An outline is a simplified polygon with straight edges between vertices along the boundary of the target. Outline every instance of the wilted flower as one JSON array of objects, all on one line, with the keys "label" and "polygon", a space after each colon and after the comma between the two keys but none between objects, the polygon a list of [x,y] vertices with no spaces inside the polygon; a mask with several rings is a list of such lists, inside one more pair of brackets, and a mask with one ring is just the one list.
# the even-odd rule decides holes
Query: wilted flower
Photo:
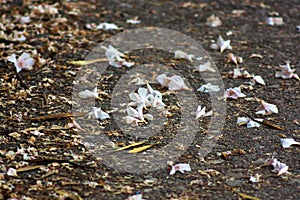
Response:
[{"label": "wilted flower", "polygon": [[295,69],[291,69],[290,64],[288,63],[285,65],[280,65],[281,70],[280,72],[276,72],[275,77],[280,77],[284,79],[294,78],[298,80],[300,80],[299,76],[293,72],[295,72]]},{"label": "wilted flower", "polygon": [[109,46],[106,50],[105,54],[109,61],[109,64],[115,67],[119,68],[123,66],[123,65],[129,67],[133,66],[135,64],[132,62],[128,62],[123,58],[126,57],[125,54],[124,54],[116,49],[110,45]]},{"label": "wilted flower", "polygon": [[254,114],[260,114],[265,115],[274,113],[278,113],[278,109],[276,105],[268,103],[267,104],[264,100],[260,100],[261,105],[257,108],[258,111]]},{"label": "wilted flower", "polygon": [[240,88],[238,87],[234,87],[236,88],[230,88],[225,91],[225,98],[230,99],[235,99],[239,98],[246,97],[246,95],[242,93]]},{"label": "wilted flower", "polygon": [[[248,128],[260,127],[261,125],[260,123],[256,122],[251,119],[247,117],[238,117],[237,122],[238,125],[242,125],[246,124],[247,125],[247,129]],[[262,123],[263,119],[256,119],[254,120],[261,121]]]},{"label": "wilted flower", "polygon": [[188,164],[184,164],[180,163],[180,164],[173,165],[171,171],[170,170],[170,175],[172,175],[176,173],[176,171],[178,171],[182,173],[184,173],[186,171],[191,171],[190,165]]},{"label": "wilted flower", "polygon": [[283,138],[285,139],[281,139],[280,138],[281,142],[283,148],[288,148],[292,145],[300,145],[300,142],[296,142],[293,138]]},{"label": "wilted flower", "polygon": [[221,26],[222,24],[222,22],[218,16],[217,18],[214,14],[212,15],[208,18],[207,17],[206,25],[213,27]]},{"label": "wilted flower", "polygon": [[194,58],[194,55],[190,54],[187,54],[187,53],[180,50],[176,50],[174,53],[175,60],[176,59],[184,59],[190,62],[193,62],[192,58]]},{"label": "wilted flower", "polygon": [[168,77],[164,74],[161,74],[156,78],[159,83],[163,86],[168,87],[169,90],[190,90],[185,84],[183,80],[180,76],[175,75],[170,77]]},{"label": "wilted flower", "polygon": [[207,93],[214,92],[218,92],[220,89],[218,85],[214,85],[210,83],[208,83],[203,85],[198,89],[196,90],[198,91]]},{"label": "wilted flower", "polygon": [[92,91],[88,90],[86,90],[79,92],[79,97],[84,98],[84,99],[87,98],[95,98],[95,99],[99,98],[97,88],[96,86]]},{"label": "wilted flower", "polygon": [[228,40],[224,41],[224,40],[220,34],[217,41],[217,43],[212,44],[211,47],[213,49],[220,49],[221,54],[225,49],[232,49],[231,45],[230,44],[230,40]]},{"label": "wilted flower", "polygon": [[10,55],[12,56],[7,57],[7,60],[14,63],[15,67],[16,67],[17,73],[18,73],[23,70],[30,70],[32,69],[35,62],[35,60],[29,56],[31,55],[27,53],[23,53],[18,59],[16,59],[16,55],[14,54]]},{"label": "wilted flower", "polygon": [[277,159],[273,158],[271,159],[267,159],[263,165],[264,166],[272,166],[275,168],[271,171],[278,174],[277,175],[287,174],[289,173],[288,170],[289,167],[284,163],[279,162]]}]

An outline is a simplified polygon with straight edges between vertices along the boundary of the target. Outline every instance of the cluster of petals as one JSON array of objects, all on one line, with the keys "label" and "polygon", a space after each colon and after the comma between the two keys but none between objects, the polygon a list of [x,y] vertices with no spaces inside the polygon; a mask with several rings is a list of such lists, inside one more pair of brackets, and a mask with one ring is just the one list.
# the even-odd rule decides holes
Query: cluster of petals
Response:
[{"label": "cluster of petals", "polygon": [[266,160],[264,164],[262,165],[265,166],[272,166],[275,168],[271,171],[278,174],[276,175],[289,174],[288,169],[289,168],[286,164],[279,161],[275,158],[271,158],[271,159]]},{"label": "cluster of petals", "polygon": [[126,57],[125,54],[124,54],[113,47],[114,46],[109,45],[108,48],[104,47],[106,50],[105,54],[108,60],[110,65],[115,67],[118,68],[119,68],[123,66],[130,67],[134,65],[134,62],[127,62],[124,58]]},{"label": "cluster of petals", "polygon": [[127,111],[126,122],[127,124],[131,124],[133,123],[138,124],[138,122],[145,122],[145,119],[149,120],[153,120],[153,116],[150,114],[144,114],[144,109],[146,109],[149,107],[155,108],[159,110],[165,107],[165,105],[162,100],[162,95],[158,90],[154,90],[146,80],[147,88],[142,88],[142,87],[138,89],[137,93],[131,93],[130,92],[129,97],[131,101],[128,105],[127,109],[125,110]]}]

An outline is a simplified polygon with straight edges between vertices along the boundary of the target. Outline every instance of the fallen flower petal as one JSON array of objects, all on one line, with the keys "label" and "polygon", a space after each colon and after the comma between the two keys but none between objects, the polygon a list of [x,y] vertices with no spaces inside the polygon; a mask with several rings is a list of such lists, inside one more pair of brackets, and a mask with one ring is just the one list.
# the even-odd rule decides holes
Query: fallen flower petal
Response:
[{"label": "fallen flower petal", "polygon": [[137,194],[132,196],[131,196],[126,199],[127,200],[144,200],[142,198],[142,194]]},{"label": "fallen flower petal", "polygon": [[137,17],[132,18],[134,19],[130,19],[126,20],[126,23],[133,24],[138,24],[142,21],[137,19],[139,18]]},{"label": "fallen flower petal", "polygon": [[227,58],[227,62],[230,63],[231,62],[235,64],[236,65],[240,64],[238,63],[243,63],[243,59],[244,58],[240,57],[233,55],[235,54],[229,53]]},{"label": "fallen flower petal", "polygon": [[272,26],[277,25],[283,25],[283,18],[281,17],[271,17],[267,18],[267,24]]},{"label": "fallen flower petal", "polygon": [[285,139],[281,139],[280,138],[281,142],[283,148],[288,148],[292,145],[300,145],[300,142],[296,142],[293,138],[283,138]]},{"label": "fallen flower petal", "polygon": [[258,75],[254,75],[256,76],[253,76],[252,82],[255,84],[256,83],[258,83],[262,85],[266,85],[266,84],[262,77]]},{"label": "fallen flower petal", "polygon": [[260,179],[262,175],[256,174],[254,175],[256,176],[250,176],[249,181],[253,183],[256,183],[262,181]]},{"label": "fallen flower petal", "polygon": [[[247,129],[248,128],[260,127],[262,125],[259,123],[254,121],[247,117],[238,117],[237,122],[238,125],[242,125],[246,124],[247,125]],[[256,119],[254,120],[261,121],[262,123],[263,119]]]},{"label": "fallen flower petal", "polygon": [[161,74],[156,78],[159,83],[163,86],[168,87],[169,90],[190,90],[185,84],[183,80],[180,76],[175,75],[170,77],[168,77],[164,74]]},{"label": "fallen flower petal", "polygon": [[103,111],[101,108],[94,107],[93,106],[92,111],[87,114],[88,116],[88,118],[94,117],[92,118],[103,120],[109,118],[110,118],[109,114]]},{"label": "fallen flower petal", "polygon": [[196,90],[198,91],[208,93],[213,92],[217,92],[221,89],[220,88],[218,85],[214,85],[210,83],[208,83],[203,85],[198,89]]},{"label": "fallen flower petal", "polygon": [[211,47],[213,49],[220,49],[221,54],[225,49],[232,49],[231,45],[230,44],[230,40],[228,40],[224,41],[224,40],[220,34],[217,41],[217,43],[212,44]]},{"label": "fallen flower petal", "polygon": [[284,163],[279,162],[276,158],[271,158],[273,159],[267,159],[263,165],[261,166],[272,166],[275,168],[271,171],[278,174],[276,175],[289,174],[288,169],[289,167]]},{"label": "fallen flower petal", "polygon": [[207,17],[206,25],[213,27],[217,27],[222,25],[222,22],[218,16],[217,18],[214,14],[212,15],[208,18]]},{"label": "fallen flower petal", "polygon": [[261,105],[257,108],[258,111],[254,114],[260,114],[265,115],[274,113],[278,113],[278,109],[276,105],[268,103],[264,102],[266,101],[260,100]]},{"label": "fallen flower petal", "polygon": [[203,72],[216,72],[215,69],[214,70],[211,66],[211,62],[207,61],[209,62],[204,63],[206,64],[201,64],[197,67],[199,68],[196,68],[196,71]]},{"label": "fallen flower petal", "polygon": [[97,98],[95,99],[99,98],[98,95],[97,87],[95,87],[92,91],[88,90],[85,90],[81,92],[79,92],[79,97],[82,98]]},{"label": "fallen flower petal", "polygon": [[105,54],[109,61],[109,64],[115,67],[119,68],[123,66],[123,65],[129,67],[133,66],[134,64],[134,62],[128,62],[123,58],[126,57],[125,54],[124,54],[113,47],[110,44],[108,48],[104,47],[106,50]]},{"label": "fallen flower petal", "polygon": [[182,173],[184,173],[186,171],[191,171],[190,165],[188,164],[184,164],[180,163],[180,164],[173,165],[171,171],[170,170],[170,175],[172,175],[176,173],[176,171],[178,171]]},{"label": "fallen flower petal", "polygon": [[184,59],[190,62],[193,62],[192,58],[194,58],[194,55],[190,54],[188,54],[180,50],[177,50],[174,52],[175,56],[174,54],[175,59]]},{"label": "fallen flower petal", "polygon": [[275,77],[280,77],[284,79],[294,78],[298,80],[300,80],[299,76],[293,72],[295,72],[295,69],[291,69],[290,64],[288,63],[285,65],[280,65],[281,70],[280,72],[276,72]]},{"label": "fallen flower petal", "polygon": [[211,116],[213,114],[212,110],[208,112],[204,112],[206,111],[206,107],[203,107],[203,108],[200,106],[198,106],[196,112],[196,118],[194,119],[197,119],[204,116]]},{"label": "fallen flower petal", "polygon": [[200,106],[198,106],[196,113],[196,118],[194,119],[197,119],[203,116],[204,116],[206,108],[207,107],[203,107],[203,108]]},{"label": "fallen flower petal", "polygon": [[18,20],[21,24],[25,24],[30,23],[30,16],[21,16]]},{"label": "fallen flower petal", "polygon": [[15,31],[13,31],[7,38],[12,41],[18,41],[22,42],[26,40],[26,37],[25,37],[23,32]]},{"label": "fallen flower petal", "polygon": [[245,69],[241,68],[234,68],[233,74],[233,78],[235,79],[240,78],[250,78],[252,77]]},{"label": "fallen flower petal", "polygon": [[16,55],[14,54],[10,55],[12,56],[7,57],[7,60],[14,63],[15,67],[16,67],[17,73],[18,73],[23,70],[30,70],[32,69],[35,62],[36,61],[32,58],[30,56],[28,53],[22,53],[22,55],[17,59],[16,60]]},{"label": "fallen flower petal", "polygon": [[113,23],[102,22],[104,23],[100,23],[97,27],[96,25],[96,29],[101,30],[101,29],[106,30],[117,30],[118,28],[118,26]]},{"label": "fallen flower petal", "polygon": [[225,98],[230,99],[235,99],[239,98],[246,97],[246,95],[242,93],[240,88],[238,87],[234,87],[236,88],[230,88],[225,91]]},{"label": "fallen flower petal", "polygon": [[17,170],[13,168],[9,168],[7,172],[8,177],[9,176],[18,177],[17,172]]}]

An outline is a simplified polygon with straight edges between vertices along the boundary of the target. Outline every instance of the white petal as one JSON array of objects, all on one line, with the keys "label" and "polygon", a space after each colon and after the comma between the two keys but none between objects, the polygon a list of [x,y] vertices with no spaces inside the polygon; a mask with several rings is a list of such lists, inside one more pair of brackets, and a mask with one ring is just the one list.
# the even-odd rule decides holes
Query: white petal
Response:
[{"label": "white petal", "polygon": [[267,103],[263,101],[262,104],[264,107],[267,113],[278,113],[278,109],[276,105],[268,103]]},{"label": "white petal", "polygon": [[16,169],[12,168],[9,168],[7,172],[8,177],[9,176],[12,176],[17,177],[18,176],[17,173]]},{"label": "white petal", "polygon": [[184,173],[186,171],[191,171],[190,165],[189,164],[185,164],[179,163],[181,164],[177,164],[173,166],[172,167],[171,172],[170,170],[170,175],[172,175],[176,173],[176,171],[178,171],[182,173]]},{"label": "white petal", "polygon": [[236,88],[230,88],[225,91],[225,98],[235,99],[245,97],[246,95],[242,93],[240,88],[238,87],[234,87]]},{"label": "white petal", "polygon": [[206,24],[207,25],[213,27],[221,26],[222,24],[222,22],[218,16],[217,18],[214,14],[212,15],[207,19]]},{"label": "white petal", "polygon": [[199,105],[196,111],[196,118],[194,119],[197,119],[203,116],[204,116],[206,108],[207,107],[203,107],[203,108],[200,106]]},{"label": "white petal", "polygon": [[211,66],[211,62],[207,61],[209,62],[206,62],[206,63],[202,65],[202,64],[197,67],[199,68],[195,70],[198,70],[200,72],[215,72],[215,68],[214,70]]},{"label": "white petal", "polygon": [[151,121],[155,118],[152,117],[154,116],[150,114],[146,114],[145,113],[144,118],[150,121]]},{"label": "white petal", "polygon": [[[247,124],[247,128],[249,128],[260,127],[261,125],[261,124],[250,119]],[[257,119],[255,120],[262,121],[263,121],[263,119]]]},{"label": "white petal", "polygon": [[126,199],[127,200],[144,200],[142,198],[142,194],[137,194],[132,196],[131,196]]},{"label": "white petal", "polygon": [[217,45],[218,44],[221,54],[225,49],[232,49],[231,45],[230,44],[230,40],[224,41],[224,40],[220,34],[217,41]]},{"label": "white petal", "polygon": [[129,116],[137,118],[139,118],[139,114],[137,110],[131,107],[129,107],[126,109],[128,116]]},{"label": "white petal", "polygon": [[118,26],[112,23],[111,23],[103,22],[105,23],[101,23],[95,28],[99,29],[108,30],[114,30],[118,29]]},{"label": "white petal", "polygon": [[134,18],[135,19],[130,19],[126,20],[126,23],[133,24],[139,24],[141,21]]},{"label": "white petal", "polygon": [[93,113],[95,118],[98,119],[104,120],[105,119],[110,118],[109,114],[101,110],[101,108],[95,108],[94,106],[93,111]]},{"label": "white petal", "polygon": [[139,119],[129,116],[125,116],[127,117],[125,119],[127,124],[133,124],[133,123],[137,124],[139,121]]},{"label": "white petal", "polygon": [[168,86],[169,90],[189,90],[189,89],[185,84],[183,80],[180,76],[175,76],[177,75],[170,77],[170,83],[169,81]]},{"label": "white petal", "polygon": [[156,80],[163,86],[167,86],[168,84],[167,78],[166,74],[162,74],[158,76],[157,76]]},{"label": "white petal", "polygon": [[93,91],[87,90],[86,90],[79,92],[79,97],[84,98],[98,98],[97,88],[93,89]]},{"label": "white petal", "polygon": [[265,82],[261,76],[257,75],[253,77],[253,81],[260,84],[265,85],[266,85]]},{"label": "white petal", "polygon": [[296,142],[293,138],[283,138],[285,139],[281,139],[280,138],[281,142],[283,148],[288,148],[292,145],[300,145],[300,142]]},{"label": "white petal", "polygon": [[175,56],[174,54],[175,59],[184,59],[188,61],[192,62],[192,58],[195,56],[191,54],[188,54],[180,50],[177,50],[174,52]]}]

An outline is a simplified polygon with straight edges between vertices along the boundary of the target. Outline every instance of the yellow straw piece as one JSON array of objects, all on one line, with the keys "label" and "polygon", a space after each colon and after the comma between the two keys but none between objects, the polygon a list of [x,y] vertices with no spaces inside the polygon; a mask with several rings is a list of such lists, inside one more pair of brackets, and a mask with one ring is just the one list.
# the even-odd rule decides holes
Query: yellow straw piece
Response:
[{"label": "yellow straw piece", "polygon": [[150,148],[154,145],[156,144],[149,144],[151,145],[146,145],[141,147],[135,148],[127,152],[132,153],[138,153]]},{"label": "yellow straw piece", "polygon": [[97,59],[88,60],[74,61],[69,61],[70,64],[81,66],[83,65],[87,65],[99,62],[105,62],[109,60],[106,58],[99,58]]},{"label": "yellow straw piece", "polygon": [[115,151],[119,151],[123,150],[136,146],[140,145],[146,142],[146,141],[147,140],[143,141],[131,144],[127,146],[116,149]]}]

